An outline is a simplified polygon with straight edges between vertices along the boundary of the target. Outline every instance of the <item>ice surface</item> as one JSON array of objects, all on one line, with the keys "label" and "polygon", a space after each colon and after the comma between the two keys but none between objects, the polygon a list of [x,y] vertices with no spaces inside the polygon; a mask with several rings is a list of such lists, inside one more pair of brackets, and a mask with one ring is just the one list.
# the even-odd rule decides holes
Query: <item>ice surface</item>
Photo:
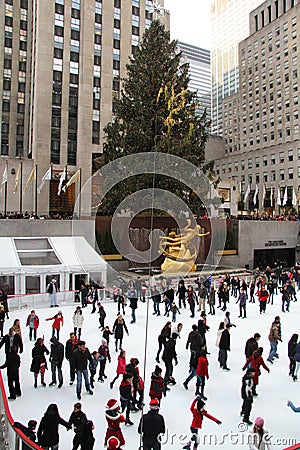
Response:
[{"label": "ice surface", "polygon": [[[271,370],[270,374],[261,369],[262,373],[257,391],[259,395],[254,402],[250,419],[261,416],[265,419],[265,426],[273,436],[273,448],[282,449],[293,443],[287,439],[295,439],[294,443],[300,442],[299,422],[300,416],[286,406],[287,398],[291,399],[296,405],[300,406],[299,382],[293,382],[289,375],[287,348],[288,341],[293,333],[300,333],[299,324],[300,301],[291,303],[289,313],[281,313],[281,296],[277,295],[273,306],[267,305],[266,315],[259,315],[258,302],[247,305],[247,319],[238,319],[238,306],[232,297],[229,306],[233,322],[237,327],[231,329],[231,351],[227,362],[231,372],[223,372],[219,367],[217,361],[218,350],[215,346],[216,331],[225,314],[217,308],[215,316],[207,315],[210,328],[207,337],[210,379],[206,383],[205,394],[208,398],[206,408],[208,412],[222,421],[220,426],[205,418],[200,435],[213,434],[218,441],[199,446],[202,449],[222,448],[226,450],[231,448],[240,449],[249,448],[246,444],[246,434],[238,431],[240,421],[241,400],[240,396],[241,380],[244,373],[241,369],[245,361],[244,352],[245,341],[257,331],[261,334],[260,344],[264,349],[263,356],[266,362],[269,351],[268,332],[275,315],[280,315],[282,322],[282,334],[283,342],[278,347],[280,358],[272,365],[268,364]],[[21,356],[21,383],[23,396],[19,399],[10,402],[13,419],[25,423],[30,419],[40,420],[48,405],[53,402],[58,404],[61,416],[67,421],[77,400],[75,384],[69,387],[69,365],[67,361],[63,362],[64,385],[59,391],[57,387],[47,387],[52,378],[50,370],[46,371],[45,379],[47,383],[46,389],[39,385],[37,389],[33,389],[33,375],[30,371],[32,343],[29,340],[28,331],[25,327],[28,310],[12,312],[5,324],[5,333],[16,317],[21,320],[24,345],[24,352]],[[190,435],[191,414],[189,409],[194,396],[195,377],[190,383],[188,392],[181,386],[188,373],[189,352],[185,348],[187,336],[195,319],[191,319],[189,310],[182,310],[176,321],[184,324],[181,339],[177,340],[177,350],[179,363],[173,371],[177,383],[162,401],[161,413],[164,415],[168,432],[168,440],[161,448],[168,450],[180,450]],[[106,373],[109,378],[103,383],[96,382],[93,397],[83,391],[82,400],[83,410],[95,425],[95,450],[102,448],[106,429],[106,421],[104,416],[105,404],[109,398],[119,398],[119,381],[115,383],[114,389],[110,390],[109,383],[114,376],[117,364],[117,354],[114,348],[114,340],[111,338],[110,347],[113,363],[107,363]],[[125,318],[129,331],[129,337],[125,336],[123,346],[127,353],[127,361],[134,356],[140,360],[140,371],[143,375],[147,304],[139,303],[137,313],[137,323],[130,325],[130,310],[127,306]],[[148,411],[150,375],[156,364],[157,336],[168,318],[152,316],[153,310],[150,301],[146,364],[145,411]],[[91,314],[91,306],[83,310],[85,318],[82,336],[91,352],[97,349],[101,343],[102,334],[98,328],[98,314]],[[139,438],[137,427],[141,413],[131,413],[131,419],[135,425],[131,427],[122,426],[126,442],[126,449],[135,450],[139,448]],[[50,350],[51,327],[52,321],[46,322],[45,318],[53,316],[57,309],[44,308],[36,311],[40,319],[38,337],[45,335],[45,343]],[[72,317],[75,307],[60,305],[65,319],[60,341],[65,344],[73,328]],[[60,427],[60,450],[72,449],[73,431],[66,431],[64,427]],[[106,323],[112,328],[117,312],[117,305],[113,303],[105,303],[105,309],[107,313]],[[221,442],[226,433],[233,433],[232,438],[224,437],[224,443]],[[4,362],[4,351],[2,347],[0,360]],[[3,370],[4,378],[6,383],[6,371]],[[277,445],[276,439],[284,440]],[[162,304],[161,311],[165,312]]]}]

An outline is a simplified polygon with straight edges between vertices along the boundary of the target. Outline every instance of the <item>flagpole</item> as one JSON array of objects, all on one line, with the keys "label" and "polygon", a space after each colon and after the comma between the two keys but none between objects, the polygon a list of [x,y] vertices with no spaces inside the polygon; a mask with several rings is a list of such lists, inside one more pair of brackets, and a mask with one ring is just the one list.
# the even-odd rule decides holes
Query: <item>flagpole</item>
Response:
[{"label": "flagpole", "polygon": [[22,215],[23,203],[23,189],[22,185],[23,167],[22,160],[20,160],[20,192],[19,205],[20,215]]},{"label": "flagpole", "polygon": [[52,176],[53,167],[53,163],[52,162],[50,168],[50,172],[49,189],[49,215],[51,218],[51,213],[52,209],[51,211],[52,199],[52,192],[51,188]]},{"label": "flagpole", "polygon": [[6,217],[7,211],[7,204],[8,188],[8,162],[6,159],[6,180],[5,184],[4,201],[4,214]]},{"label": "flagpole", "polygon": [[35,166],[35,205],[34,209],[35,213],[35,216],[37,216],[38,206],[38,197],[37,193],[38,183],[37,177],[38,173],[37,164]]},{"label": "flagpole", "polygon": [[80,166],[79,173],[80,178],[79,183],[79,220],[81,217],[81,191],[82,183],[81,178],[82,170]]}]

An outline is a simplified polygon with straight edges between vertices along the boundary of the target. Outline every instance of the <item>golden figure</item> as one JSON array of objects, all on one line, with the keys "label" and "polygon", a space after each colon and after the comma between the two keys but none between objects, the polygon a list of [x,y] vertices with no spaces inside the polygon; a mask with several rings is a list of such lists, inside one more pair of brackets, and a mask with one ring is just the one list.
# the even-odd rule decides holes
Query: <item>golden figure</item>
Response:
[{"label": "golden figure", "polygon": [[188,272],[197,270],[195,262],[197,255],[197,247],[191,242],[196,236],[201,237],[208,235],[210,233],[200,233],[201,228],[199,224],[194,228],[190,228],[191,222],[190,218],[187,221],[187,226],[183,228],[183,233],[177,234],[175,232],[171,232],[168,236],[161,236],[160,239],[159,252],[165,256],[165,260],[161,266],[161,270],[164,272]]}]

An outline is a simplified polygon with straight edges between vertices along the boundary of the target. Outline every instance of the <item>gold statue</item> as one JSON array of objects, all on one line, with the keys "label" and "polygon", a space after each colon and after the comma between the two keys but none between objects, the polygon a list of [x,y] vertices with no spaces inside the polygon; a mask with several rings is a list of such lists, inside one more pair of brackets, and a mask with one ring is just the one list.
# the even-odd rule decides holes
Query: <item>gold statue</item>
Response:
[{"label": "gold statue", "polygon": [[183,228],[183,233],[177,234],[174,232],[169,233],[169,236],[161,236],[160,238],[159,253],[165,256],[165,260],[161,266],[161,270],[164,272],[188,272],[196,270],[196,266],[195,261],[197,257],[197,247],[191,242],[196,236],[201,237],[208,235],[210,233],[200,233],[201,228],[199,224],[194,228],[190,228],[191,220],[187,218],[187,226]]}]

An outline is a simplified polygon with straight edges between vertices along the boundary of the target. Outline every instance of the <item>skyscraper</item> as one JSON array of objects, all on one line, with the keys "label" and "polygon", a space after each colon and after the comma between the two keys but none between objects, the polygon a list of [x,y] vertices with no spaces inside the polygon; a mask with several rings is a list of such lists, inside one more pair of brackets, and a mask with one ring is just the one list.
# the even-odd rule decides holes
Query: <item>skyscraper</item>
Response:
[{"label": "skyscraper", "polygon": [[223,128],[222,121],[222,99],[237,92],[239,88],[238,46],[241,41],[249,35],[249,13],[264,1],[262,0],[215,0],[212,5],[211,10],[211,27],[212,47],[211,51],[212,67],[212,133],[222,135]]},{"label": "skyscraper", "polygon": [[190,77],[189,88],[192,91],[197,92],[199,103],[199,112],[203,113],[206,108],[208,118],[211,118],[211,76],[210,51],[200,48],[196,46],[181,42],[177,43],[184,57],[189,64],[189,73]]},{"label": "skyscraper", "polygon": [[[106,124],[112,120],[115,100],[119,96],[122,78],[126,76],[128,57],[134,53],[146,28],[150,26],[154,15],[152,0],[37,0],[1,0],[0,5],[0,95],[2,99],[0,114],[2,125],[0,132],[1,154],[5,159],[13,157],[31,158],[38,167],[38,182],[52,164],[52,182],[46,184],[39,197],[39,212],[64,211],[74,204],[75,194],[79,187],[71,186],[68,191],[69,203],[64,203],[68,195],[56,196],[59,178],[66,165],[69,177],[81,167],[81,186],[90,178],[94,161],[98,158],[102,151],[103,138],[102,131]],[[84,201],[84,211],[90,214],[90,198]],[[167,13],[162,18],[169,29],[169,17]],[[164,0],[158,2],[163,8]]]}]

